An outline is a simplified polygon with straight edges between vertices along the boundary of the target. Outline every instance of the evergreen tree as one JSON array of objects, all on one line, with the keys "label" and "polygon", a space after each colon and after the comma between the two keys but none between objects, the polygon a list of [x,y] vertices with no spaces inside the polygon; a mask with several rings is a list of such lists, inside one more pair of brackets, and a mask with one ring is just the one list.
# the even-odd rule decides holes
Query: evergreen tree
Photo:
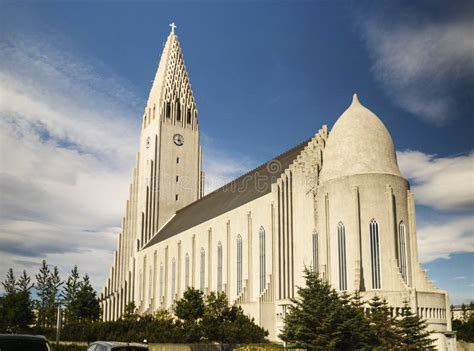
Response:
[{"label": "evergreen tree", "polygon": [[93,321],[98,320],[100,316],[100,305],[96,295],[96,292],[93,288],[90,282],[89,276],[86,274],[80,284],[80,287],[76,295],[75,304],[75,311],[77,320],[84,321],[84,320]]},{"label": "evergreen tree", "polygon": [[304,348],[315,350],[351,350],[367,348],[368,337],[370,333],[370,329],[361,308],[356,308],[351,305],[349,296],[343,295],[342,300],[336,292],[328,283],[321,280],[311,271],[305,268],[304,272],[306,283],[306,287],[298,287],[298,299],[292,299],[293,305],[289,306],[289,311],[284,320],[284,326],[280,338],[292,347]]},{"label": "evergreen tree", "polygon": [[70,275],[67,280],[64,287],[63,297],[63,301],[65,308],[65,316],[66,322],[73,322],[78,320],[77,311],[77,305],[76,300],[80,287],[80,278],[77,266],[75,266],[72,270]]},{"label": "evergreen tree", "polygon": [[176,323],[180,326],[185,339],[189,342],[195,342],[200,341],[202,334],[200,321],[203,316],[205,307],[203,297],[203,293],[199,290],[189,287],[184,293],[182,298],[176,302],[175,311],[175,316],[181,320]]},{"label": "evergreen tree", "polygon": [[7,274],[6,279],[2,282],[6,295],[14,294],[17,290],[17,282],[12,268],[8,268],[10,269],[7,272]]},{"label": "evergreen tree", "polygon": [[43,327],[46,326],[46,314],[48,306],[49,296],[49,287],[50,271],[48,266],[45,260],[43,260],[39,272],[36,276],[36,287],[38,299],[37,303],[38,315],[38,324]]},{"label": "evergreen tree", "polygon": [[407,301],[405,301],[401,313],[401,318],[398,322],[401,337],[400,344],[402,350],[433,350],[433,340],[429,338],[430,333],[426,330],[427,326],[424,320],[412,312],[410,307]]},{"label": "evergreen tree", "polygon": [[385,350],[394,349],[399,345],[401,336],[398,327],[396,319],[392,317],[392,314],[386,300],[374,295],[374,297],[369,301],[370,311],[368,318],[373,331],[372,345],[373,345],[375,349]]},{"label": "evergreen tree", "polygon": [[39,300],[37,305],[38,311],[38,324],[41,326],[55,326],[56,314],[57,303],[60,297],[60,287],[62,284],[59,274],[58,268],[54,267],[52,272],[44,259],[40,268],[39,274],[36,275],[36,289]]},{"label": "evergreen tree", "polygon": [[31,279],[28,275],[25,269],[23,272],[18,281],[18,287],[19,291],[24,292],[28,292],[35,286],[33,285],[35,284],[31,283]]},{"label": "evergreen tree", "polygon": [[133,300],[126,305],[124,309],[124,313],[122,317],[123,320],[130,321],[134,321],[138,320],[137,308]]},{"label": "evergreen tree", "polygon": [[4,287],[6,295],[0,298],[0,332],[17,332],[26,331],[34,321],[33,307],[29,290],[31,287],[25,270],[18,283],[16,280],[11,267],[8,271],[6,279],[2,284]]}]

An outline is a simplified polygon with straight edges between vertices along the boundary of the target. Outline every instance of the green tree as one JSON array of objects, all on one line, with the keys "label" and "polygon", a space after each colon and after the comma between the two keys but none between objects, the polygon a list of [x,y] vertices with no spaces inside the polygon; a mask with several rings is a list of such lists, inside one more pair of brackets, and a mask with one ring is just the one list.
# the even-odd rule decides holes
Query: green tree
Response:
[{"label": "green tree", "polygon": [[0,330],[4,332],[17,332],[26,331],[34,321],[34,316],[32,303],[29,290],[31,287],[28,280],[29,278],[24,270],[19,282],[16,281],[12,267],[7,271],[7,276],[5,280],[2,284],[6,292],[5,296],[0,297]]},{"label": "green tree", "polygon": [[36,276],[36,286],[37,294],[39,299],[37,304],[38,312],[38,324],[43,327],[54,326],[56,319],[56,313],[57,303],[60,297],[60,287],[62,284],[59,274],[58,268],[56,267],[51,271],[45,260],[43,260],[39,272]]},{"label": "green tree", "polygon": [[124,313],[122,317],[123,320],[130,321],[134,321],[138,320],[139,316],[137,313],[137,309],[135,304],[133,300],[126,305],[124,309]]},{"label": "green tree", "polygon": [[370,334],[370,327],[364,316],[362,308],[357,308],[351,305],[350,298],[346,295],[341,299],[335,290],[330,287],[329,283],[321,280],[306,267],[304,271],[306,287],[298,287],[298,297],[292,300],[288,313],[284,319],[284,326],[280,338],[288,343],[290,347],[295,347],[316,350],[351,350],[368,348],[368,341]]},{"label": "green tree", "polygon": [[469,308],[465,307],[462,314],[460,319],[454,319],[452,322],[453,331],[454,329],[457,333],[457,339],[468,342],[474,342],[474,315],[472,311],[474,310],[474,303],[471,302]]},{"label": "green tree", "polygon": [[184,293],[182,298],[176,302],[175,309],[175,315],[180,320],[175,323],[181,330],[184,336],[183,337],[189,342],[196,342],[201,340],[202,335],[201,324],[201,320],[203,316],[205,307],[204,303],[203,294],[201,291],[190,287]]},{"label": "green tree", "polygon": [[370,312],[367,317],[370,323],[373,332],[372,341],[372,345],[374,349],[385,350],[393,350],[399,345],[401,336],[396,319],[392,317],[391,311],[386,300],[375,295],[369,302]]},{"label": "green tree", "polygon": [[30,277],[27,273],[26,270],[23,270],[23,272],[18,281],[18,290],[22,292],[28,292],[34,287],[34,283],[31,282],[31,278]]},{"label": "green tree", "polygon": [[1,283],[4,288],[6,295],[14,294],[17,290],[17,282],[12,267],[8,269],[6,279]]},{"label": "green tree", "polygon": [[79,307],[77,303],[76,304],[77,295],[79,291],[80,287],[80,278],[77,266],[73,266],[75,267],[71,270],[71,273],[67,280],[65,284],[63,293],[62,295],[65,308],[65,316],[66,322],[74,322],[78,320],[78,312],[75,308]]},{"label": "green tree", "polygon": [[97,296],[96,292],[93,288],[90,282],[89,276],[85,275],[83,279],[80,283],[79,289],[76,295],[76,298],[74,304],[75,317],[80,321],[83,320],[94,321],[99,319],[100,315],[100,305]]},{"label": "green tree", "polygon": [[427,330],[427,326],[424,320],[412,312],[407,300],[405,301],[401,311],[401,318],[398,322],[401,337],[400,344],[402,350],[430,350],[434,349],[433,344],[434,340],[429,338],[430,334]]}]

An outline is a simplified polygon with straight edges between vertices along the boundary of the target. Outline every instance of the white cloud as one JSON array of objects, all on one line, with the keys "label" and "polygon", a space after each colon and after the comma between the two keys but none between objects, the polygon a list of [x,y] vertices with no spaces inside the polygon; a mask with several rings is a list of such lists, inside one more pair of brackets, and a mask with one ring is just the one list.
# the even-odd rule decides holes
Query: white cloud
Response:
[{"label": "white cloud", "polygon": [[0,277],[4,275],[10,266],[18,272],[24,268],[33,276],[43,258],[53,265],[57,265],[65,278],[75,263],[83,273],[88,273],[94,286],[100,289],[111,264],[121,217],[123,213],[138,139],[140,111],[135,108],[139,103],[127,84],[111,72],[99,74],[86,59],[43,43],[40,38],[31,39],[16,37],[0,44],[0,252]]},{"label": "white cloud", "polygon": [[403,175],[411,181],[413,190],[417,203],[437,209],[442,210],[474,210],[474,152],[466,155],[447,157],[438,157],[434,155],[428,155],[419,151],[409,151],[397,152],[398,162]]},{"label": "white cloud", "polygon": [[424,221],[422,217],[418,223],[418,244],[420,260],[425,263],[440,258],[449,258],[450,254],[465,252],[474,252],[474,217],[472,213],[474,206],[474,153],[449,157],[439,157],[416,151],[407,150],[402,152],[397,152],[397,158],[402,173],[411,183],[411,188],[414,193],[417,204],[423,205],[439,211],[449,212],[449,214],[441,216],[436,220]]},{"label": "white cloud", "polygon": [[417,231],[419,255],[421,263],[426,263],[434,260],[440,258],[448,259],[452,253],[474,252],[474,216],[467,216],[463,218],[454,219],[436,223],[424,224],[420,224]]},{"label": "white cloud", "polygon": [[458,277],[453,277],[453,280],[465,280],[468,278],[465,276],[456,276]]},{"label": "white cloud", "polygon": [[459,19],[448,22],[434,22],[422,21],[407,23],[389,24],[382,15],[381,18],[373,17],[365,23],[364,30],[366,43],[373,60],[372,70],[390,98],[407,111],[429,122],[440,124],[456,115],[455,94],[452,89],[463,79],[474,79],[474,41],[472,35],[474,29],[472,20],[466,19]]}]

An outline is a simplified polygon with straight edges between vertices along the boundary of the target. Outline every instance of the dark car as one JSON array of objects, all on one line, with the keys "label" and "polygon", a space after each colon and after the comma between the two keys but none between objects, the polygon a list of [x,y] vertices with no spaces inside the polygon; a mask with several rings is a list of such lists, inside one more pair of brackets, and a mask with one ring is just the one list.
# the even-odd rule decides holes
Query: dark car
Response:
[{"label": "dark car", "polygon": [[96,341],[90,345],[87,351],[148,351],[148,346],[144,344],[132,343],[116,342]]},{"label": "dark car", "polygon": [[0,334],[0,351],[49,351],[51,350],[47,341],[47,339],[43,336],[27,335],[5,334]]}]

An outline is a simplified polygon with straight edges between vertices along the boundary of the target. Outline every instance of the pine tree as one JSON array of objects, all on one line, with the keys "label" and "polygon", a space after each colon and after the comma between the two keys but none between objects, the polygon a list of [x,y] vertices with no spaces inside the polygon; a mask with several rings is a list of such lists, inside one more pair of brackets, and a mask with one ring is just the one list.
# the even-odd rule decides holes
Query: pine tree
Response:
[{"label": "pine tree", "polygon": [[49,297],[49,287],[50,271],[45,259],[43,260],[39,272],[36,276],[36,287],[38,299],[37,303],[38,315],[38,324],[43,327],[46,326],[47,320],[46,313],[48,305]]},{"label": "pine tree", "polygon": [[28,292],[35,286],[33,285],[35,284],[31,283],[31,279],[28,275],[25,269],[23,272],[18,281],[18,288],[20,292]]},{"label": "pine tree", "polygon": [[63,297],[63,302],[65,306],[65,316],[66,322],[73,322],[78,320],[77,312],[76,307],[77,307],[76,300],[80,287],[80,278],[77,266],[74,266],[71,272],[71,274],[68,278],[64,287],[64,291],[62,295]]},{"label": "pine tree", "polygon": [[342,299],[337,293],[327,282],[321,280],[306,267],[304,273],[306,281],[306,287],[298,287],[298,298],[292,299],[293,305],[289,306],[289,311],[284,320],[284,326],[280,338],[292,347],[304,348],[315,350],[351,350],[368,348],[367,340],[370,332],[369,323],[365,320],[362,308],[354,308],[350,303],[350,298],[347,294],[343,294]]},{"label": "pine tree", "polygon": [[370,323],[373,333],[372,344],[374,348],[383,350],[394,349],[399,345],[401,336],[398,327],[396,319],[392,315],[390,308],[388,305],[386,300],[375,295],[369,302],[370,312],[367,317]]},{"label": "pine tree", "polygon": [[77,319],[83,321],[83,320],[94,321],[99,319],[100,315],[100,305],[96,295],[96,292],[93,288],[90,282],[89,276],[85,275],[80,283],[80,287],[77,293],[76,298],[76,306]]},{"label": "pine tree", "polygon": [[427,326],[424,320],[412,312],[410,307],[407,301],[405,301],[401,313],[401,319],[397,322],[400,329],[401,338],[400,343],[402,350],[434,350],[433,346],[434,340],[429,338],[430,334],[427,330]]},{"label": "pine tree", "polygon": [[6,278],[2,283],[3,286],[5,291],[6,295],[14,294],[17,290],[18,285],[12,268],[9,268]]}]

